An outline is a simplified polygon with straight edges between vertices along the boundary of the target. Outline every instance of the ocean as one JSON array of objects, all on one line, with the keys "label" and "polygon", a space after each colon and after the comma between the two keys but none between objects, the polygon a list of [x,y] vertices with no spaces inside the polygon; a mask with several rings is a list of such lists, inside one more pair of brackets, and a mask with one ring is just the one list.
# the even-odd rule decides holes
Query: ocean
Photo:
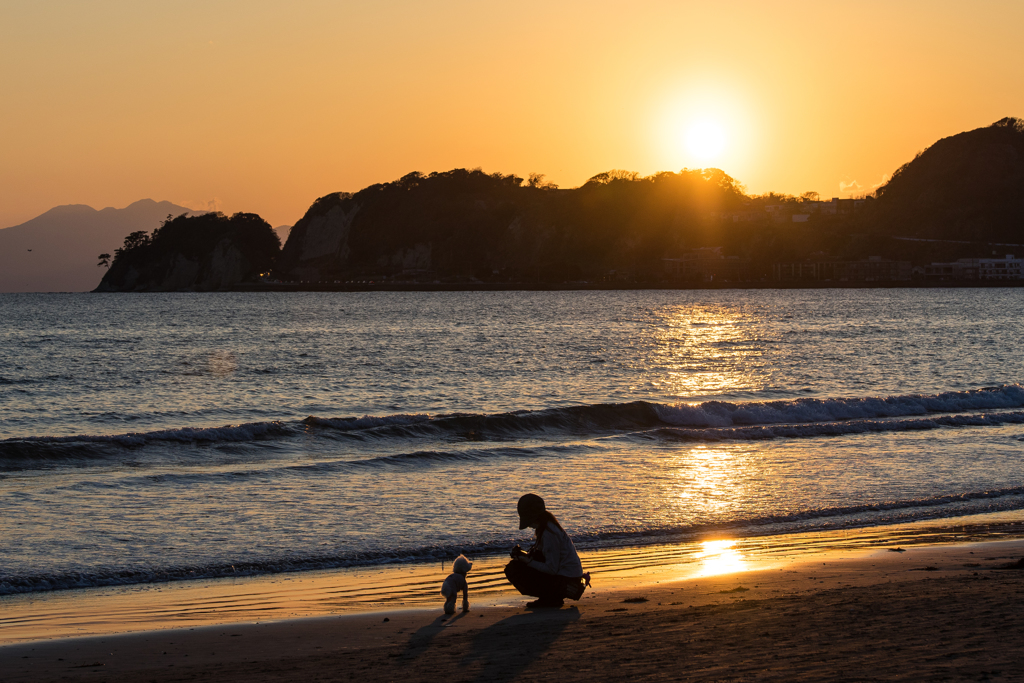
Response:
[{"label": "ocean", "polygon": [[0,594],[427,561],[498,554],[528,537],[518,529],[515,502],[525,491],[541,494],[581,548],[594,548],[862,527],[1024,509],[1024,363],[1021,354],[1024,289],[906,289],[394,293],[4,294],[0,305]]}]

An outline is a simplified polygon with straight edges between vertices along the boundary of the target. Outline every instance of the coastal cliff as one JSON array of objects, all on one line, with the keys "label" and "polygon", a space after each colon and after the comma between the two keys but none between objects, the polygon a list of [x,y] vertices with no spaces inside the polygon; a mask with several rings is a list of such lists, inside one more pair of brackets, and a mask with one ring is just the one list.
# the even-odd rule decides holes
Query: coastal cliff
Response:
[{"label": "coastal cliff", "polygon": [[230,217],[216,212],[197,216],[182,215],[167,220],[150,235],[141,231],[130,234],[125,240],[124,246],[116,251],[109,269],[95,292],[155,291],[209,291],[226,289],[241,283],[252,282],[271,268],[280,250],[280,240],[269,224],[256,214],[237,213]]}]

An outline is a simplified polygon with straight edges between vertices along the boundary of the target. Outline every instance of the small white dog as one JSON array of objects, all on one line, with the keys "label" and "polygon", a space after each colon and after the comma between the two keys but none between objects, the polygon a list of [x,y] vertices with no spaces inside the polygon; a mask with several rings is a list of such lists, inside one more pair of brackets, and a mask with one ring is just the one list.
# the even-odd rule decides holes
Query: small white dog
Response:
[{"label": "small white dog", "polygon": [[441,594],[445,597],[444,610],[445,614],[454,614],[457,595],[461,591],[463,595],[462,610],[467,613],[470,609],[468,598],[468,583],[465,575],[472,569],[472,564],[465,556],[461,555],[453,563],[453,572],[445,580],[441,589]]}]

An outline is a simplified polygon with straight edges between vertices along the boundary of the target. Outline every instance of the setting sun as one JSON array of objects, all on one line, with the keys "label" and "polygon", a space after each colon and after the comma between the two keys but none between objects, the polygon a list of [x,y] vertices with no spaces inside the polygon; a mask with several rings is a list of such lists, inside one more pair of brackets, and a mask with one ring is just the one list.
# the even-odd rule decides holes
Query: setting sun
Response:
[{"label": "setting sun", "polygon": [[700,120],[692,123],[688,128],[685,137],[687,151],[694,159],[702,165],[716,161],[720,158],[726,147],[727,140],[725,131],[717,122],[710,120]]}]

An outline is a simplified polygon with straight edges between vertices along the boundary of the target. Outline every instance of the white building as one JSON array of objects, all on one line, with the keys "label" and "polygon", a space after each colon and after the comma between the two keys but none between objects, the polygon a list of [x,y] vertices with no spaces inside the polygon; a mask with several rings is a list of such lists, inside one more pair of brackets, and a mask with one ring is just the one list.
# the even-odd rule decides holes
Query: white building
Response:
[{"label": "white building", "polygon": [[1007,254],[1004,259],[978,259],[979,278],[985,280],[1021,279],[1022,275],[1022,266],[1024,266],[1024,259],[1019,258],[1015,258],[1013,254]]},{"label": "white building", "polygon": [[953,263],[933,263],[929,266],[925,266],[924,270],[926,277],[944,279],[1015,280],[1024,278],[1024,258],[1016,258],[1011,254],[1007,254],[1005,258],[959,259]]}]

